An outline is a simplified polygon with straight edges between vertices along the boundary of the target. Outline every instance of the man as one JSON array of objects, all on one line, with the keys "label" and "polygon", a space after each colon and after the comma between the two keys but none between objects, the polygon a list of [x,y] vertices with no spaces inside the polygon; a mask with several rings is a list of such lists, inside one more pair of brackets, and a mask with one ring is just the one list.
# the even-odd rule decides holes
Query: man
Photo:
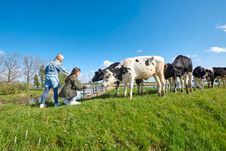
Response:
[{"label": "man", "polygon": [[59,72],[61,72],[66,75],[70,75],[69,74],[63,66],[62,64],[61,64],[64,59],[63,55],[62,54],[58,54],[55,58],[54,61],[49,62],[47,65],[45,69],[45,89],[42,95],[41,100],[40,108],[44,108],[45,106],[45,102],[47,97],[51,87],[52,89],[53,87],[54,95],[55,106],[59,106],[58,99],[58,89],[60,86],[60,84],[58,76]]}]

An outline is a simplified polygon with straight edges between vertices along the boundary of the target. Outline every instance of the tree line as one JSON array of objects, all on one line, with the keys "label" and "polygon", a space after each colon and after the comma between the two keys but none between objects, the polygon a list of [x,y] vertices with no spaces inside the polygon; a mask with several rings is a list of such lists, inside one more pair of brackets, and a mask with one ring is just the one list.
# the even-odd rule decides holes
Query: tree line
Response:
[{"label": "tree line", "polygon": [[44,68],[43,61],[37,56],[33,56],[29,55],[25,56],[21,56],[21,55],[15,52],[6,52],[3,54],[1,54],[0,59],[0,82],[12,83],[15,82],[22,82],[27,84],[28,85],[34,84],[37,88],[42,87],[43,87],[44,83]]},{"label": "tree line", "polygon": [[[32,85],[36,87],[37,88],[42,88],[44,87],[45,73],[44,73],[46,61],[43,61],[40,57],[36,56],[29,55],[23,56],[15,52],[5,52],[4,54],[0,54],[0,82],[3,83],[7,83],[11,84],[17,82],[21,83],[25,83],[28,85]],[[60,83],[63,84],[66,77],[65,75],[60,73],[59,76]]]}]

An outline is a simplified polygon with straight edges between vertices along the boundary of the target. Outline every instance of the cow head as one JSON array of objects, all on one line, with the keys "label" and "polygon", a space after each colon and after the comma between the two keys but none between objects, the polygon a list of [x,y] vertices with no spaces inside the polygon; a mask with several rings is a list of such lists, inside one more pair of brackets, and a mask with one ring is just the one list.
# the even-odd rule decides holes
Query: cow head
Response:
[{"label": "cow head", "polygon": [[205,77],[207,81],[215,80],[214,79],[214,75],[213,71],[212,71],[208,69],[206,69],[206,77]]},{"label": "cow head", "polygon": [[99,69],[100,70],[96,71],[94,77],[92,78],[92,82],[94,82],[98,81],[103,80],[103,76],[104,74],[103,70]]},{"label": "cow head", "polygon": [[114,71],[111,71],[107,69],[104,73],[103,80],[102,86],[103,85],[105,87],[109,86],[115,83],[116,81],[117,83],[117,80],[115,76]]},{"label": "cow head", "polygon": [[201,67],[199,70],[200,76],[202,79],[205,79],[208,75],[206,71],[206,69]]},{"label": "cow head", "polygon": [[119,62],[116,62],[112,64],[111,65],[104,69],[100,69],[97,71],[95,73],[94,77],[92,79],[93,82],[99,81],[103,80],[103,78],[105,70],[109,69],[110,71],[113,70],[114,70],[114,69],[118,64],[119,66]]},{"label": "cow head", "polygon": [[171,77],[173,77],[174,73],[175,73],[174,66],[172,64],[168,63],[164,65],[164,73],[165,79],[167,79]]},{"label": "cow head", "polygon": [[197,78],[205,79],[207,75],[206,69],[200,66],[196,67],[193,71],[193,76]]}]

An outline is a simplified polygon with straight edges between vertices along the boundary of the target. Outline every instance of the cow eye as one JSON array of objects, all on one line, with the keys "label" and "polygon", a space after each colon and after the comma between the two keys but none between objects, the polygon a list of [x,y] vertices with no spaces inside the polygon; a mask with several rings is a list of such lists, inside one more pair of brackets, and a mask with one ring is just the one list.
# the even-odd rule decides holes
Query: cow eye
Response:
[{"label": "cow eye", "polygon": [[108,80],[105,81],[108,82]]}]

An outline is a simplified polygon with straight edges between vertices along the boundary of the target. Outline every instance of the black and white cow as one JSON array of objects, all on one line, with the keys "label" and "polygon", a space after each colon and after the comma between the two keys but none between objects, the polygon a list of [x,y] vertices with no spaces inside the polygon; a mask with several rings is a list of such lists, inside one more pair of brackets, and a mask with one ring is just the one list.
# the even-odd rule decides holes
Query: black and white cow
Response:
[{"label": "black and white cow", "polygon": [[187,93],[192,92],[192,71],[193,67],[192,66],[192,62],[191,58],[185,57],[187,56],[180,55],[178,56],[177,56],[172,64],[166,64],[165,67],[164,72],[165,78],[166,80],[172,78],[173,80],[173,91],[176,92],[176,80],[178,76],[181,80],[182,90],[183,92],[183,86],[185,83],[186,91]]},{"label": "black and white cow", "polygon": [[[218,79],[216,80],[221,81],[223,82],[223,87],[225,87],[226,73],[226,67],[214,67],[212,68],[214,75],[214,79]],[[210,84],[212,84],[214,80],[210,82],[212,83]]]},{"label": "black and white cow", "polygon": [[[170,78],[166,79],[166,92],[169,88],[169,91],[172,91],[170,92],[174,91],[174,82],[177,82],[177,78],[179,78],[181,85],[181,90],[183,90],[183,84],[184,86],[183,82],[184,83],[183,81],[184,77],[182,76],[178,76],[174,81],[173,77],[168,77]],[[164,69],[164,73],[166,77],[166,69],[172,65],[170,63],[166,63],[168,64],[165,64]]]},{"label": "black and white cow", "polygon": [[104,75],[103,84],[104,88],[118,81],[122,82],[124,85],[124,95],[126,98],[127,92],[127,85],[129,82],[130,90],[130,99],[132,99],[132,94],[134,82],[134,80],[139,79],[143,79],[147,80],[148,79],[153,75],[157,83],[158,89],[158,94],[163,96],[165,93],[165,89],[164,68],[164,60],[162,57],[158,56],[142,56],[140,57],[128,58],[120,62],[118,66],[117,65],[113,71],[107,70],[106,71]]},{"label": "black and white cow", "polygon": [[[98,71],[96,71],[94,77],[92,78],[92,82],[95,82],[103,80],[104,76],[104,74],[106,70],[113,71],[113,70],[116,66],[120,64],[120,62],[116,62],[112,64],[108,67],[104,69],[98,69]],[[140,94],[140,90],[142,95],[143,93],[143,80],[141,79],[136,79],[135,81],[138,87],[138,94]],[[116,93],[118,97],[119,94],[119,87],[120,81],[116,81]]]},{"label": "black and white cow", "polygon": [[112,64],[108,67],[104,69],[98,69],[98,71],[96,71],[94,77],[92,78],[92,82],[95,82],[103,80],[104,72],[107,70],[113,71],[111,70],[113,69],[118,65],[119,65],[120,62],[116,62]]},{"label": "black and white cow", "polygon": [[193,75],[195,87],[197,87],[203,89],[204,87],[203,80],[205,80],[205,78],[208,82],[208,87],[210,87],[210,82],[213,81],[214,81],[214,74],[211,70],[207,69],[206,69],[203,67],[200,66],[196,67],[193,71]]}]

